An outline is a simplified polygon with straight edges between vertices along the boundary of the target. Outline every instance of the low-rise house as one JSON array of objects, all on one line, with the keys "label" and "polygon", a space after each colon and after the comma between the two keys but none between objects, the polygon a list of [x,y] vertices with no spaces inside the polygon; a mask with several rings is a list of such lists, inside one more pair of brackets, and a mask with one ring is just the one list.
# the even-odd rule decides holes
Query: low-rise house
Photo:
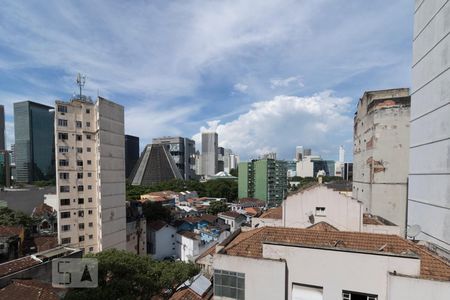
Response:
[{"label": "low-rise house", "polygon": [[127,201],[126,206],[126,247],[127,251],[134,253],[138,255],[147,255],[147,224],[146,219],[143,213],[142,204],[138,201]]},{"label": "low-rise house", "polygon": [[22,246],[24,241],[25,235],[24,228],[21,226],[0,226],[0,261],[5,261],[13,259],[18,258],[22,251]]},{"label": "low-rise house", "polygon": [[176,234],[176,244],[177,242],[176,253],[177,257],[179,257],[181,261],[188,262],[193,262],[196,257],[200,255],[200,242],[201,240],[199,235],[191,231],[181,231]]},{"label": "low-rise house", "polygon": [[243,210],[246,208],[257,208],[262,209],[266,207],[266,202],[255,198],[240,198],[237,203],[232,203],[231,206],[231,211],[238,211],[238,212]]},{"label": "low-rise house", "polygon": [[213,273],[213,267],[212,269],[213,263],[213,259],[214,255],[216,252],[216,246],[220,243],[212,243],[210,248],[205,251],[199,256],[196,258],[195,262],[201,269],[203,273],[209,277],[212,277]]},{"label": "low-rise house", "polygon": [[33,227],[33,233],[37,233],[43,235],[53,234],[57,233],[57,211],[52,207],[44,203],[41,203],[33,209],[31,216],[37,223]]},{"label": "low-rise house", "polygon": [[58,241],[56,233],[55,235],[31,236],[28,238],[26,238],[23,245],[25,255],[26,254],[33,254],[37,252],[41,252],[49,250],[57,247],[58,245]]},{"label": "low-rise house", "polygon": [[161,260],[166,258],[173,257],[177,255],[177,250],[176,252],[177,245],[176,240],[177,242],[176,235],[177,229],[173,226],[164,221],[160,220],[149,222],[147,224],[147,252],[153,259]]},{"label": "low-rise house", "polygon": [[171,191],[161,191],[159,192],[153,192],[146,194],[140,196],[141,202],[148,201],[160,203],[164,206],[167,206],[174,207],[177,199],[179,198],[179,193],[178,193]]},{"label": "low-rise house", "polygon": [[357,299],[376,300],[399,299],[417,300],[421,299],[444,300],[450,295],[450,263],[424,247],[395,235],[391,235],[356,232],[326,231],[283,227],[263,227],[241,233],[217,246],[213,256],[214,284],[214,299],[269,299],[273,300],[296,299]]},{"label": "low-rise house", "polygon": [[52,283],[52,260],[58,258],[82,258],[82,251],[79,249],[70,248],[61,246],[55,248],[28,256],[23,257],[0,264],[0,289],[11,283],[15,279],[35,279],[49,283]]},{"label": "low-rise house", "polygon": [[1,289],[0,290],[0,299],[12,299],[43,300],[56,300],[63,299],[68,289],[53,288],[51,283],[43,282],[39,280],[27,279],[14,279],[11,283]]},{"label": "low-rise house", "polygon": [[219,212],[218,217],[223,220],[224,220],[225,224],[229,225],[230,227],[230,231],[233,232],[240,228],[242,224],[246,222],[246,217],[243,215],[235,211],[228,211],[220,213]]},{"label": "low-rise house", "polygon": [[277,207],[271,208],[264,212],[258,217],[253,217],[252,219],[252,223],[251,223],[253,228],[268,226],[272,226],[279,227],[283,226],[282,217],[283,210],[281,206]]}]

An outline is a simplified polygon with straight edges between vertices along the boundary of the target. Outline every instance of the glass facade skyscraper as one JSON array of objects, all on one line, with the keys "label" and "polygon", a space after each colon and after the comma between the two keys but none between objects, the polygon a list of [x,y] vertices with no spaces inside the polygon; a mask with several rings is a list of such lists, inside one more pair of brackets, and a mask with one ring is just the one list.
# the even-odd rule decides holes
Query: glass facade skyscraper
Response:
[{"label": "glass facade skyscraper", "polygon": [[54,149],[54,112],[53,107],[29,101],[14,103],[15,146],[15,150],[16,170],[17,174],[16,181],[22,183],[29,183],[42,180],[50,180],[55,178]]}]

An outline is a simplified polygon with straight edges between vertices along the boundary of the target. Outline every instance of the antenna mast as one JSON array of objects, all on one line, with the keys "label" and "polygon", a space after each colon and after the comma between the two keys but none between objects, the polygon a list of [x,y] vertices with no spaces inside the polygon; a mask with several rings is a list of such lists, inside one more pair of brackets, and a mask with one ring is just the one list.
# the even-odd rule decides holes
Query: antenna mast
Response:
[{"label": "antenna mast", "polygon": [[81,75],[80,73],[77,74],[77,78],[76,80],[77,84],[79,87],[79,99],[82,100],[82,88],[84,87],[86,79],[86,77],[85,75]]}]

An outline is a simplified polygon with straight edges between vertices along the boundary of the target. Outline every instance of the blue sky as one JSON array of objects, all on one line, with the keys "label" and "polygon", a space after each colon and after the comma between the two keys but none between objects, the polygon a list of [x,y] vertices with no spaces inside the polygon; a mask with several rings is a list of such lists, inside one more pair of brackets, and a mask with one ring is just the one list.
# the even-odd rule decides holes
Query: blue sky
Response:
[{"label": "blue sky", "polygon": [[255,157],[269,151],[276,151],[279,158],[293,158],[296,145],[303,145],[330,159],[336,159],[339,145],[343,144],[347,152],[347,159],[351,159],[353,116],[358,98],[367,90],[402,87],[409,87],[412,50],[413,0],[389,0],[367,1],[356,0],[274,1],[54,1],[41,1],[1,1],[0,18],[0,103],[6,106],[8,143],[13,143],[12,102],[28,100],[51,104],[57,99],[67,100],[76,91],[75,78],[78,71],[87,75],[86,93],[94,98],[97,94],[124,105],[126,113],[126,133],[140,136],[142,145],[151,142],[151,138],[166,135],[180,135],[193,137],[198,141],[201,130],[216,129],[219,134],[219,144],[232,149],[244,159]]}]

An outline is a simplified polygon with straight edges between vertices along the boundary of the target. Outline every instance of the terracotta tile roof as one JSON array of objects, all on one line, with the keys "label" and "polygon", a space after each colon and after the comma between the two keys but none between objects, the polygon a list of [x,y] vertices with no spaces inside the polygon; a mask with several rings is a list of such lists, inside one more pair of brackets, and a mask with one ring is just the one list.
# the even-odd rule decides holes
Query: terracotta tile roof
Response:
[{"label": "terracotta tile roof", "polygon": [[34,259],[29,256],[28,256],[26,257],[25,257],[13,260],[0,264],[0,277],[2,277],[31,267],[40,264],[40,262]]},{"label": "terracotta tile roof", "polygon": [[323,221],[312,225],[306,228],[311,230],[328,231],[339,231],[337,228]]},{"label": "terracotta tile roof", "polygon": [[55,211],[52,207],[44,203],[41,203],[33,209],[32,215],[35,216],[43,216],[45,213],[50,214],[54,213]]},{"label": "terracotta tile roof", "polygon": [[165,221],[161,220],[156,220],[148,223],[147,222],[147,227],[155,231],[159,231],[162,228],[168,224]]},{"label": "terracotta tile roof", "polygon": [[211,299],[212,295],[212,293],[208,293],[202,297],[203,296],[200,296],[191,289],[190,288],[186,288],[181,290],[180,290],[173,294],[171,298],[168,300],[206,300]]},{"label": "terracotta tile roof", "polygon": [[222,216],[224,216],[236,219],[237,218],[241,217],[242,215],[240,213],[233,211],[224,211],[226,212],[222,212],[217,215]]},{"label": "terracotta tile roof", "polygon": [[199,237],[196,233],[189,231],[184,231],[177,233],[187,238],[194,239],[199,239]]},{"label": "terracotta tile roof", "polygon": [[283,211],[282,210],[282,206],[278,206],[280,207],[272,208],[263,213],[259,218],[276,219],[282,219],[282,215]]},{"label": "terracotta tile roof", "polygon": [[215,223],[217,221],[218,217],[214,215],[209,214],[205,214],[201,216],[200,215],[199,219],[206,221],[210,223]]},{"label": "terracotta tile roof", "polygon": [[258,216],[256,215],[260,214],[261,211],[262,210],[257,207],[247,207],[244,209],[247,213],[248,214],[252,216]]},{"label": "terracotta tile roof", "polygon": [[62,298],[62,294],[60,298],[61,290],[54,289],[51,284],[35,280],[24,280],[14,279],[10,284],[0,290],[0,299],[18,299],[41,300],[58,300]]},{"label": "terracotta tile roof", "polygon": [[294,228],[274,227],[264,227],[241,233],[224,248],[227,255],[262,258],[262,248],[263,242],[285,243],[316,247],[347,249],[351,250],[362,251],[382,252],[394,254],[409,254],[414,253],[420,257],[421,263],[420,277],[432,279],[450,281],[450,264],[430,251],[418,246],[412,242],[395,235],[389,235],[358,232],[324,231]]},{"label": "terracotta tile roof", "polygon": [[58,241],[57,236],[40,236],[38,237],[34,237],[33,240],[38,252],[40,252],[52,249],[58,246]]},{"label": "terracotta tile roof", "polygon": [[380,225],[395,226],[395,224],[379,216],[374,215],[366,213],[364,213],[363,216],[363,224],[368,225]]},{"label": "terracotta tile roof", "polygon": [[209,255],[215,256],[214,255],[216,251],[216,245],[219,243],[214,243],[211,247],[200,255],[196,260],[197,261]]},{"label": "terracotta tile roof", "polygon": [[21,235],[23,231],[23,227],[21,226],[0,226],[0,236],[6,237],[9,236],[14,236],[16,235],[20,236]]}]

